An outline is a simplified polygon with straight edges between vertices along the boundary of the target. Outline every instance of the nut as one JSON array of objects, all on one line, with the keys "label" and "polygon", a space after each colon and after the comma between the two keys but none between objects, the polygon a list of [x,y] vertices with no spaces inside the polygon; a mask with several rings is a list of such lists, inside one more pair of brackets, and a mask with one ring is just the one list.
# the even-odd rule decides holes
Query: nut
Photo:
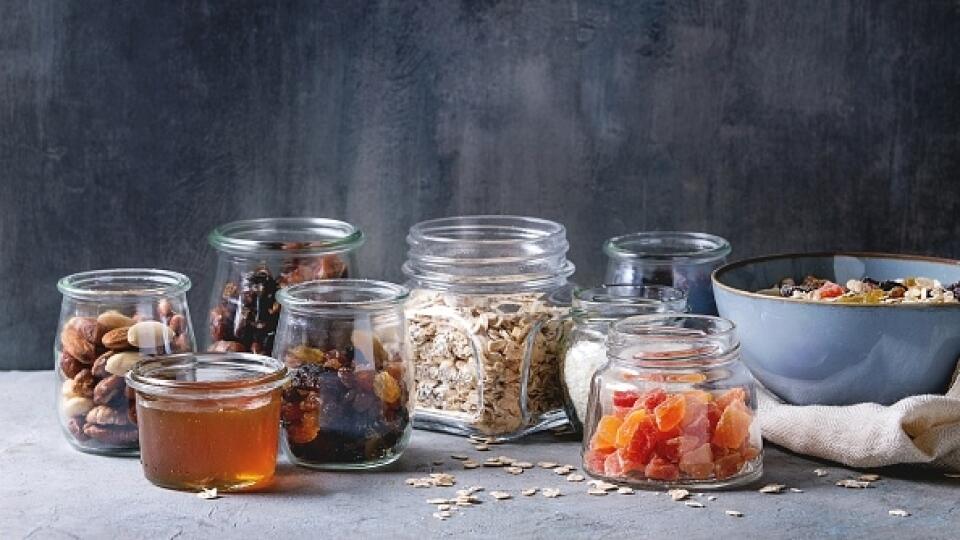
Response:
[{"label": "nut", "polygon": [[138,441],[138,432],[135,427],[123,428],[115,428],[93,424],[88,424],[83,428],[83,433],[87,436],[102,443],[115,446],[135,445]]},{"label": "nut", "polygon": [[114,354],[114,351],[107,351],[96,359],[92,365],[91,370],[94,376],[100,379],[107,377],[110,375],[106,370],[106,365],[108,358]]},{"label": "nut", "polygon": [[61,412],[63,417],[71,417],[85,415],[94,408],[93,399],[77,396],[64,400],[61,405]]},{"label": "nut", "polygon": [[68,398],[76,396],[74,389],[74,383],[73,379],[65,379],[61,387],[61,393],[63,397]]},{"label": "nut", "polygon": [[93,362],[96,355],[95,346],[82,335],[80,331],[68,324],[61,333],[61,343],[63,351],[82,363],[89,364]]},{"label": "nut", "polygon": [[234,341],[228,341],[222,340],[214,343],[209,347],[209,351],[216,352],[245,352],[246,350],[242,343]]},{"label": "nut", "polygon": [[183,315],[178,314],[171,316],[168,322],[168,326],[175,334],[179,335],[184,333],[187,327],[186,323],[186,319]]},{"label": "nut", "polygon": [[163,299],[158,302],[157,307],[157,312],[160,317],[165,319],[170,317],[173,313],[173,308],[172,304],[169,299]]},{"label": "nut", "polygon": [[175,353],[187,352],[191,351],[193,347],[191,343],[186,334],[182,334],[175,337],[172,344],[172,352]]},{"label": "nut", "polygon": [[69,432],[79,441],[84,441],[88,439],[87,435],[83,431],[84,419],[81,415],[76,417],[72,417],[67,420],[66,427]]},{"label": "nut", "polygon": [[105,370],[109,373],[115,375],[124,376],[140,360],[141,356],[139,352],[135,351],[124,351],[115,353],[107,358],[105,366]]},{"label": "nut", "polygon": [[98,340],[99,335],[98,328],[98,324],[96,319],[87,317],[73,317],[67,321],[65,326],[74,329],[82,336],[84,340],[94,345]]},{"label": "nut", "polygon": [[74,376],[73,381],[73,393],[76,395],[89,398],[94,396],[94,388],[96,381],[90,369],[83,369]]},{"label": "nut", "polygon": [[94,407],[87,412],[86,418],[87,424],[96,424],[108,426],[112,425],[121,426],[129,424],[129,421],[125,413],[121,413],[118,409],[103,405],[99,405]]},{"label": "nut", "polygon": [[71,379],[84,368],[84,364],[66,352],[61,352],[60,367],[61,372],[66,378]]},{"label": "nut", "polygon": [[132,326],[136,322],[132,319],[115,310],[111,310],[101,313],[97,318],[97,322],[108,331],[116,328]]},{"label": "nut", "polygon": [[96,405],[105,405],[118,399],[124,397],[124,391],[126,386],[124,377],[116,375],[112,375],[100,381],[93,390],[93,400]]},{"label": "nut", "polygon": [[159,351],[162,350],[168,351],[170,348],[169,344],[173,337],[173,331],[161,322],[149,320],[145,320],[135,324],[128,329],[127,338],[129,344],[140,349],[153,350]]},{"label": "nut", "polygon": [[118,327],[107,332],[101,339],[102,344],[109,349],[114,350],[126,350],[131,348],[131,344],[128,340],[128,332],[130,327]]}]

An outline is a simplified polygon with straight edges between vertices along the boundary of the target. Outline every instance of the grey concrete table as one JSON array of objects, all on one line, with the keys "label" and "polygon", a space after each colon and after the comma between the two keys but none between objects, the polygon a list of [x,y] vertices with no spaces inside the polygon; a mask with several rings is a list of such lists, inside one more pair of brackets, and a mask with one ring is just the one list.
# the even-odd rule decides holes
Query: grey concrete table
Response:
[{"label": "grey concrete table", "polygon": [[[909,468],[879,471],[883,478],[871,489],[853,490],[836,487],[833,482],[857,473],[844,468],[799,457],[775,448],[767,448],[763,483],[778,482],[804,491],[771,495],[759,494],[756,485],[742,490],[716,493],[716,501],[698,493],[691,497],[705,508],[692,508],[673,501],[663,492],[639,492],[633,495],[588,496],[586,482],[570,483],[546,469],[531,469],[516,477],[494,467],[465,470],[450,454],[466,454],[479,459],[500,455],[533,462],[544,460],[579,465],[579,444],[546,435],[516,444],[493,446],[490,452],[477,452],[461,438],[417,431],[405,456],[389,470],[363,473],[326,473],[303,470],[281,462],[275,486],[268,492],[227,496],[214,500],[202,500],[192,494],[155,488],[143,478],[138,460],[85,455],[70,448],[57,428],[52,401],[56,389],[52,372],[0,372],[0,538],[276,538],[371,538],[485,537],[682,538],[874,538],[879,537],[960,538],[960,480]],[[426,502],[427,498],[452,496],[457,489],[483,485],[482,504],[463,509],[444,521],[431,516],[437,510]],[[442,471],[456,475],[456,487],[413,488],[405,485],[405,479]],[[555,499],[522,496],[519,490],[530,487],[558,487],[564,495]],[[495,501],[488,493],[496,488],[514,494],[511,500]],[[889,509],[904,508],[913,514],[905,518],[888,516]],[[811,472],[818,467],[828,468],[829,476],[819,478]],[[743,518],[726,516],[725,510],[742,510]]]}]

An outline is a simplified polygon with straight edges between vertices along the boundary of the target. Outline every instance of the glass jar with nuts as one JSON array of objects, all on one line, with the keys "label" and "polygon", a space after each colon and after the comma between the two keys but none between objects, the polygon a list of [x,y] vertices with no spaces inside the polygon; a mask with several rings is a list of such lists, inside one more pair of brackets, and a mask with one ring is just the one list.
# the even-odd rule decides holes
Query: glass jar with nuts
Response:
[{"label": "glass jar with nuts", "polygon": [[344,278],[356,273],[354,253],[363,243],[364,235],[358,228],[346,222],[319,218],[267,218],[232,222],[216,227],[207,238],[218,254],[217,271],[212,292],[208,327],[204,338],[204,349],[221,352],[251,352],[268,356],[272,353],[281,309],[276,297],[280,289],[300,282],[323,279]]},{"label": "glass jar with nuts", "polygon": [[64,297],[55,345],[55,368],[58,375],[58,408],[60,423],[69,442],[79,450],[93,453],[136,456],[139,446],[134,393],[126,385],[124,375],[144,356],[194,351],[196,346],[186,298],[191,283],[185,275],[169,271],[152,269],[117,269],[83,272],[62,278],[57,285]]},{"label": "glass jar with nuts", "polygon": [[403,270],[410,280],[411,296],[407,303],[408,339],[415,368],[417,413],[415,417],[416,426],[465,435],[477,435],[506,439],[565,424],[558,355],[562,338],[566,330],[570,291],[567,279],[574,271],[574,265],[565,258],[568,246],[563,225],[538,218],[503,216],[466,216],[425,221],[412,227],[408,236],[409,254]]},{"label": "glass jar with nuts", "polygon": [[364,469],[382,466],[397,460],[406,447],[412,430],[412,373],[404,347],[404,319],[402,305],[408,293],[404,287],[386,282],[354,279],[335,279],[294,285],[279,291],[278,298],[283,308],[277,337],[276,354],[292,373],[292,381],[284,391],[281,415],[284,432],[284,448],[290,460],[298,465],[326,469]]}]

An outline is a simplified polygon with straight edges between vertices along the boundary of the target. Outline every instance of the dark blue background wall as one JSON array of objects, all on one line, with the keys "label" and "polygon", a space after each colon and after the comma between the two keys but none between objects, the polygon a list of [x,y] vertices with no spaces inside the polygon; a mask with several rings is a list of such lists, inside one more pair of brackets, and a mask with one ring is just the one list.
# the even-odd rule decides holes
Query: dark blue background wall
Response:
[{"label": "dark blue background wall", "polygon": [[159,266],[187,272],[196,282],[191,299],[197,323],[202,323],[213,259],[203,235],[219,221],[271,215],[314,215],[344,218],[362,226],[371,236],[360,257],[367,275],[399,280],[406,227],[423,218],[466,213],[520,213],[557,219],[568,226],[581,283],[601,278],[600,243],[609,235],[648,228],[707,230],[730,238],[737,257],[786,250],[849,248],[960,256],[960,187],[960,4],[953,1],[591,1],[255,2],[42,0],[0,3],[0,343],[0,369],[49,367],[60,299],[54,281],[68,272],[110,266]]}]

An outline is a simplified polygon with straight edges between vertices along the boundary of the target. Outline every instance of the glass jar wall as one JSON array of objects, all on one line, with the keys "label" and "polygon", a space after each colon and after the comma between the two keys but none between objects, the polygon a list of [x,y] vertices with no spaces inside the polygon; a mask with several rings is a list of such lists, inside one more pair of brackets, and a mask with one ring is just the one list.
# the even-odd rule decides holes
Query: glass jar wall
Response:
[{"label": "glass jar wall", "polygon": [[611,238],[604,244],[604,252],[608,258],[605,279],[607,284],[659,285],[670,286],[687,291],[689,309],[694,313],[713,315],[717,313],[712,291],[711,274],[713,270],[724,264],[731,251],[730,244],[723,238],[705,233],[656,231],[630,234]]},{"label": "glass jar wall", "polygon": [[126,387],[124,376],[142,357],[195,350],[196,345],[186,298],[190,283],[187,277],[174,272],[151,269],[117,269],[83,272],[62,278],[57,284],[63,298],[55,349],[59,421],[68,441],[82,451],[105,454],[134,455],[138,452],[137,419],[133,393]]},{"label": "glass jar wall", "polygon": [[687,309],[685,292],[674,288],[662,286],[609,285],[574,291],[572,312],[573,328],[566,335],[561,350],[560,367],[567,415],[573,428],[580,432],[586,414],[591,382],[596,370],[608,362],[606,342],[608,330],[613,323],[626,317],[646,314],[669,313],[683,313]]},{"label": "glass jar wall", "polygon": [[246,352],[268,355],[272,353],[281,308],[276,299],[277,291],[289,285],[319,279],[345,278],[356,273],[355,252],[364,242],[364,234],[353,225],[340,221],[318,218],[268,218],[232,222],[218,227],[209,234],[209,241],[218,253],[217,269],[211,297],[209,322],[204,341],[204,349],[213,351]]},{"label": "glass jar wall", "polygon": [[397,460],[408,444],[412,426],[412,372],[404,346],[404,318],[402,304],[409,293],[404,287],[386,282],[351,279],[305,282],[281,290],[278,296],[283,311],[277,336],[276,354],[293,373],[292,383],[283,394],[282,415],[285,451],[292,462],[303,466],[326,469],[358,469],[382,466]]},{"label": "glass jar wall", "polygon": [[762,475],[762,440],[756,413],[757,399],[754,380],[740,360],[740,348],[733,323],[722,318],[694,315],[645,315],[621,320],[613,325],[608,336],[608,363],[594,375],[585,427],[583,469],[593,476],[614,482],[624,482],[646,487],[691,487],[699,489],[720,488],[754,481]]},{"label": "glass jar wall", "polygon": [[568,245],[562,224],[535,218],[506,216],[465,216],[424,221],[412,227],[408,235],[409,253],[403,271],[408,276],[411,295],[407,303],[408,337],[415,368],[417,413],[414,419],[418,427],[455,433],[507,439],[565,424],[558,360],[560,345],[565,329],[570,291],[567,280],[575,268],[566,258]]}]

